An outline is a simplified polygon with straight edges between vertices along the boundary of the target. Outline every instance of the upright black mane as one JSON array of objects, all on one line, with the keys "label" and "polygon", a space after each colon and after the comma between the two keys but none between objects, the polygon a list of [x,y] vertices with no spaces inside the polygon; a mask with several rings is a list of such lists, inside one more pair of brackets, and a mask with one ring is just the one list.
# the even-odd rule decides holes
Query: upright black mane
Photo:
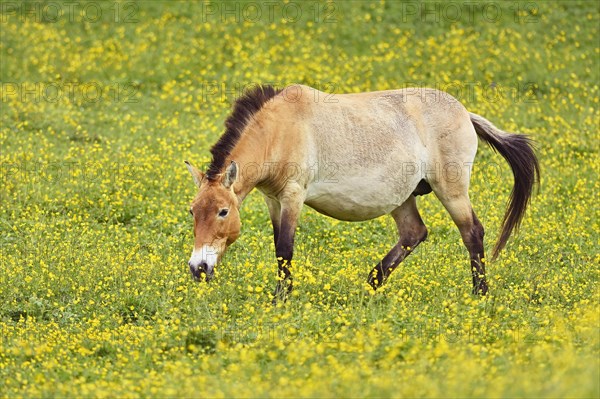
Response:
[{"label": "upright black mane", "polygon": [[226,131],[211,149],[212,159],[207,171],[206,176],[208,180],[216,180],[224,167],[227,158],[239,140],[243,131],[251,117],[259,111],[263,106],[267,102],[282,91],[269,85],[258,85],[245,91],[244,94],[235,101],[232,112],[225,122]]}]

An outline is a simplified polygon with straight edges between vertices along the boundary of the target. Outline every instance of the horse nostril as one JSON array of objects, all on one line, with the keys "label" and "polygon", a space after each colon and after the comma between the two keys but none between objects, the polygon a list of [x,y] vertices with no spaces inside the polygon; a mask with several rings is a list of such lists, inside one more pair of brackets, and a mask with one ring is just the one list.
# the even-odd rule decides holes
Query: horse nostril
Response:
[{"label": "horse nostril", "polygon": [[190,261],[189,260],[188,264],[192,275],[195,280],[199,281],[203,273],[207,282],[211,279],[212,275],[212,271],[206,261],[203,261],[198,264]]},{"label": "horse nostril", "polygon": [[196,280],[199,280],[200,278],[200,270],[191,263],[193,262],[188,262],[189,268],[193,278]]}]

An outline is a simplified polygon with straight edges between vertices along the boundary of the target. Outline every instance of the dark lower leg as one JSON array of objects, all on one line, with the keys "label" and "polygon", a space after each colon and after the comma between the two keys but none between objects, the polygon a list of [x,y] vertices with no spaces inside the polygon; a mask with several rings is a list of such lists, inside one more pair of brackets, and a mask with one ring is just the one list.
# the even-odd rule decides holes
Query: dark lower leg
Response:
[{"label": "dark lower leg", "polygon": [[411,196],[399,207],[394,210],[391,214],[395,221],[400,237],[398,242],[370,273],[368,278],[368,282],[375,290],[382,285],[396,267],[427,237],[427,230],[419,214],[416,204],[415,196]]},{"label": "dark lower leg", "polygon": [[487,293],[488,289],[485,273],[485,263],[483,237],[484,237],[484,228],[473,212],[473,223],[468,231],[463,236],[464,243],[468,250],[470,255],[471,268],[473,284],[473,294],[484,295]]},{"label": "dark lower leg", "polygon": [[427,231],[424,225],[422,225],[419,234],[415,234],[405,237],[397,244],[391,250],[377,265],[371,272],[369,275],[368,282],[372,287],[375,290],[381,286],[397,266],[422,242],[426,239]]},{"label": "dark lower leg", "polygon": [[368,282],[372,287],[375,290],[380,287],[402,260],[406,258],[418,244],[413,244],[413,246],[405,246],[398,243],[390,251],[372,270],[369,275]]},{"label": "dark lower leg", "polygon": [[292,262],[295,230],[296,224],[296,219],[284,212],[283,215],[277,236],[276,250],[276,254],[278,262],[278,275],[279,279],[274,294],[274,303],[281,299],[285,300],[288,294],[292,291],[293,287],[292,279],[290,270]]},{"label": "dark lower leg", "polygon": [[276,288],[274,292],[274,303],[279,299],[285,299],[285,296],[290,293],[293,289],[293,283],[290,270],[291,264],[291,260],[286,261],[282,260],[278,260],[279,267],[278,271],[278,275],[279,279],[277,283]]}]

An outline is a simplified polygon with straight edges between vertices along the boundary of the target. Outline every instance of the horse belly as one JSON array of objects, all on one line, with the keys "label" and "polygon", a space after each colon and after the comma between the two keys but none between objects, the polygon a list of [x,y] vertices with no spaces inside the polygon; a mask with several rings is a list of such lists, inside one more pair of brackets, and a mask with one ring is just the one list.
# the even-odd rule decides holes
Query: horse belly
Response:
[{"label": "horse belly", "polygon": [[362,221],[372,219],[389,213],[405,201],[411,193],[408,183],[404,188],[392,185],[387,182],[367,179],[362,178],[346,178],[342,180],[314,182],[308,185],[305,204],[323,214],[340,220],[351,221]]}]

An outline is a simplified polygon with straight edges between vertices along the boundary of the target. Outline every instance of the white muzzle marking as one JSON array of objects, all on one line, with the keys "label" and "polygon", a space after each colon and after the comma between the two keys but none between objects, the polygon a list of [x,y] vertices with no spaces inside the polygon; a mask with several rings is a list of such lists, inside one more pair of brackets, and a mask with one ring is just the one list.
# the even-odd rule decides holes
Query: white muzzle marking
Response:
[{"label": "white muzzle marking", "polygon": [[212,274],[215,266],[218,260],[219,254],[219,249],[217,246],[207,245],[203,245],[201,248],[193,250],[189,263],[190,267],[196,270],[202,265],[205,264],[207,269],[201,271],[206,273],[208,275]]}]

